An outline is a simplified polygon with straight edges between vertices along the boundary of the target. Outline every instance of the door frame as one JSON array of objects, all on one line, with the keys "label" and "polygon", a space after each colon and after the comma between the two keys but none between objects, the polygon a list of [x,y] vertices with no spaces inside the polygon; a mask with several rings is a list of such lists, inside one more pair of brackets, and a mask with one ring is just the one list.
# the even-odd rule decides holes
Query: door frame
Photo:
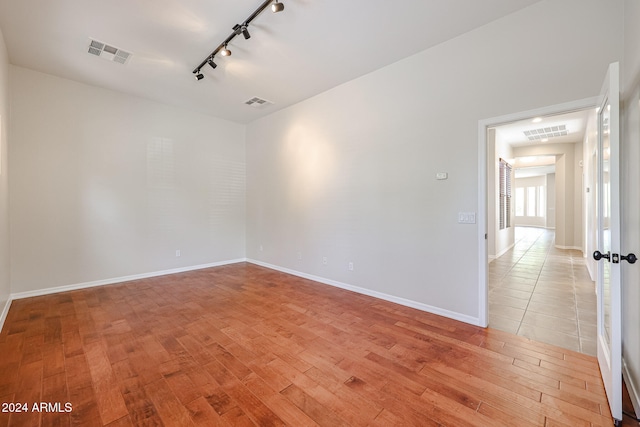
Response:
[{"label": "door frame", "polygon": [[521,112],[479,120],[478,125],[478,225],[478,268],[479,286],[478,326],[488,327],[488,270],[487,237],[488,229],[487,198],[488,194],[487,183],[487,129],[489,128],[535,117],[555,115],[592,108],[596,108],[599,104],[599,97],[593,97]]}]

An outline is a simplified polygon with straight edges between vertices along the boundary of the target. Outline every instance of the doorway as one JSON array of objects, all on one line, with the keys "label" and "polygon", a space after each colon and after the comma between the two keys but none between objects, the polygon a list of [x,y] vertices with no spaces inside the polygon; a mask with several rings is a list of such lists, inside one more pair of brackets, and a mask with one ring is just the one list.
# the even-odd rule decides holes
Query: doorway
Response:
[{"label": "doorway", "polygon": [[[484,319],[487,326],[592,355],[596,355],[596,300],[594,283],[587,267],[589,262],[586,258],[589,221],[586,208],[589,189],[585,182],[583,145],[590,115],[595,117],[595,99],[589,99],[481,122],[479,131],[485,134],[486,151],[485,164],[486,206],[487,233],[482,242],[485,256],[481,261],[484,265],[486,278]],[[503,176],[491,164],[500,165],[496,159],[505,160],[513,170],[507,196],[511,199],[505,204]],[[505,205],[509,205],[508,222],[498,218]]]}]

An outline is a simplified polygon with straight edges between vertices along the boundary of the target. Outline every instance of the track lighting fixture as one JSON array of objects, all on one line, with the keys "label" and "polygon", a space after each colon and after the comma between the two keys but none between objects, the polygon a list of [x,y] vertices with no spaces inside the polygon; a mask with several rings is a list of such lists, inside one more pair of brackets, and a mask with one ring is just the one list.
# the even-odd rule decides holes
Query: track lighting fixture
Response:
[{"label": "track lighting fixture", "polygon": [[284,10],[284,4],[279,2],[277,1],[279,0],[275,0],[275,3],[272,4],[271,7],[273,13],[282,12],[280,11]]},{"label": "track lighting fixture", "polygon": [[242,34],[245,40],[249,39],[251,36],[248,30],[248,26],[265,8],[271,4],[274,13],[284,10],[284,4],[277,0],[265,0],[243,23],[242,25],[237,24],[233,27],[233,31],[198,67],[193,70],[193,73],[197,80],[202,80],[205,76],[201,73],[201,69],[206,63],[214,69],[218,66],[213,61],[215,55],[219,53],[223,56],[230,56],[232,51],[228,49],[228,44],[238,35]]}]

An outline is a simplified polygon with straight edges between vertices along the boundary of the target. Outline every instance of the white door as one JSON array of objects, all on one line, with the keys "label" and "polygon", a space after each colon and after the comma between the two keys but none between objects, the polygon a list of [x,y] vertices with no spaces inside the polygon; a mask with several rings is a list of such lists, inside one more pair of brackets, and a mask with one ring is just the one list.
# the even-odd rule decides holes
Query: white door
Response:
[{"label": "white door", "polygon": [[598,262],[597,283],[597,355],[612,415],[617,420],[622,420],[621,326],[621,271],[619,176],[620,109],[619,100],[619,63],[610,64],[602,89],[598,114],[597,183],[596,187],[597,211],[597,250],[593,255]]}]

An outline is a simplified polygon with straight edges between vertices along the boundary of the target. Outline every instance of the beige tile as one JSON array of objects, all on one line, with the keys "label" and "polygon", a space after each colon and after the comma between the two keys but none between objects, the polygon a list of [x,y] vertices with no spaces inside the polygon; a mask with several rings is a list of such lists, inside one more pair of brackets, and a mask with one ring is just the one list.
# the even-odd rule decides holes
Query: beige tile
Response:
[{"label": "beige tile", "polygon": [[489,316],[496,315],[503,317],[520,322],[525,314],[525,310],[523,309],[497,304],[489,304]]},{"label": "beige tile", "polygon": [[531,292],[524,291],[505,287],[498,288],[494,288],[492,291],[492,296],[506,296],[521,299],[523,299],[528,301],[531,297]]},{"label": "beige tile", "polygon": [[586,354],[593,356],[597,356],[597,342],[596,340],[592,340],[581,338],[580,341],[580,345],[581,347],[580,352]]},{"label": "beige tile", "polygon": [[527,311],[522,319],[522,323],[532,326],[549,329],[568,334],[578,336],[578,324],[577,319],[569,319],[538,313],[531,311]]},{"label": "beige tile", "polygon": [[500,295],[491,295],[490,303],[498,304],[521,309],[526,309],[529,301],[524,299],[516,298],[508,296]]},{"label": "beige tile", "polygon": [[575,319],[577,315],[576,314],[576,310],[574,306],[569,305],[562,307],[554,306],[544,303],[534,302],[530,302],[527,307],[527,311],[528,310],[539,313],[557,317],[561,317],[567,319]]},{"label": "beige tile", "polygon": [[489,327],[513,334],[516,334],[520,325],[520,321],[513,320],[499,315],[495,315],[490,313],[489,316]]},{"label": "beige tile", "polygon": [[594,342],[597,338],[597,327],[594,323],[594,325],[589,325],[582,322],[579,327],[579,335],[581,339],[585,339],[594,340]]},{"label": "beige tile", "polygon": [[526,337],[533,340],[555,345],[575,351],[580,351],[580,342],[578,337],[573,335],[567,334],[550,329],[542,328],[524,324],[521,325],[518,331],[518,335]]},{"label": "beige tile", "polygon": [[513,289],[526,292],[530,294],[532,293],[536,285],[532,284],[514,283],[507,281],[502,281],[496,285],[493,289],[501,288],[508,289]]},{"label": "beige tile", "polygon": [[583,310],[579,308],[578,309],[577,315],[579,323],[591,326],[595,326],[597,323],[597,314],[595,308],[593,309],[595,310]]},{"label": "beige tile", "polygon": [[550,305],[551,306],[560,308],[569,307],[575,307],[576,304],[573,298],[573,295],[556,296],[538,292],[534,292],[531,297],[531,302]]}]

